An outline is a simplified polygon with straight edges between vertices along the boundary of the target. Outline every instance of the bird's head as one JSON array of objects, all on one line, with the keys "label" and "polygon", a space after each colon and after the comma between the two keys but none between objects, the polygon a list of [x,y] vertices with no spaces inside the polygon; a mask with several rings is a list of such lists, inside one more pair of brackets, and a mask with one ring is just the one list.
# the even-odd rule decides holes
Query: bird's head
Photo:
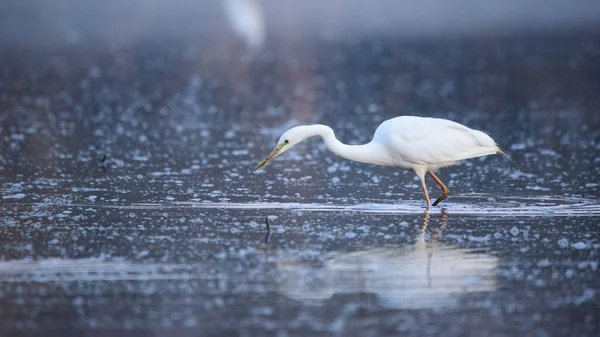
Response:
[{"label": "bird's head", "polygon": [[259,169],[265,165],[270,161],[306,138],[310,137],[312,135],[310,132],[309,126],[297,126],[286,131],[280,138],[277,145],[270,155],[266,157],[263,161],[261,161],[255,169],[255,171]]}]

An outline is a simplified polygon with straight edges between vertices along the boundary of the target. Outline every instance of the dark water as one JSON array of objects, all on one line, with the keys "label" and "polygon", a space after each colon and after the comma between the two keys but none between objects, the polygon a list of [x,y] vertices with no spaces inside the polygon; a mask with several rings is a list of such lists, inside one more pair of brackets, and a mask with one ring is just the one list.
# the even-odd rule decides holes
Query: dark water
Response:
[{"label": "dark water", "polygon": [[[49,42],[4,39],[0,55],[0,215],[0,331],[2,335],[145,336],[193,335],[486,336],[597,336],[600,332],[599,221],[600,213],[600,34],[585,32],[414,39],[364,35],[339,39],[271,36],[252,51],[229,33],[138,36],[127,30],[126,41],[88,40],[85,35],[48,36]],[[254,174],[254,167],[273,147],[282,132],[297,124],[320,123],[331,125],[340,140],[353,144],[367,143],[380,121],[400,115],[440,116],[489,132],[519,165],[520,170],[500,156],[485,157],[440,170],[439,176],[451,190],[449,198],[428,212],[414,173],[346,161],[328,152],[318,139],[307,140]],[[428,180],[433,198],[440,191]]]}]

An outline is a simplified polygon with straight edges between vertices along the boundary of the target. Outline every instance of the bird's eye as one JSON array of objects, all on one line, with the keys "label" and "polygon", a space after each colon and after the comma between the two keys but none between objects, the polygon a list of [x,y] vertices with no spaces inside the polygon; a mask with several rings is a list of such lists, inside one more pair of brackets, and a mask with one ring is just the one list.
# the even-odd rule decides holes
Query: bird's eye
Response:
[{"label": "bird's eye", "polygon": [[287,144],[288,142],[289,144],[289,139],[288,141],[287,139],[283,142]]}]

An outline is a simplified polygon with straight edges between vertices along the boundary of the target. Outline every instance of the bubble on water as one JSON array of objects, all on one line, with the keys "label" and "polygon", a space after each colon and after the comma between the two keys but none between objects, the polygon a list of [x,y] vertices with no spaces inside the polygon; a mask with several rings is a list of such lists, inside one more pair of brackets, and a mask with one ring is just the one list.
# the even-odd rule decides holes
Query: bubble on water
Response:
[{"label": "bubble on water", "polygon": [[581,296],[575,299],[575,304],[579,305],[585,303],[583,302],[591,301],[594,299],[595,295],[595,291],[592,289],[586,288]]},{"label": "bubble on water", "polygon": [[249,151],[246,149],[242,149],[238,150],[231,151],[232,155],[236,156],[240,156],[249,154]]},{"label": "bubble on water", "polygon": [[368,226],[364,225],[361,226],[357,228],[364,232],[368,233],[370,232],[370,228]]},{"label": "bubble on water", "polygon": [[542,149],[539,153],[543,155],[554,156],[560,156],[555,151],[548,149]]},{"label": "bubble on water", "polygon": [[510,230],[511,235],[516,236],[519,234],[519,229],[515,226],[513,226]]},{"label": "bubble on water", "polygon": [[123,160],[117,159],[112,159],[113,163],[118,167],[120,168],[125,166],[125,162]]},{"label": "bubble on water", "polygon": [[537,186],[526,186],[525,188],[530,190],[539,191],[550,191],[550,188],[540,186],[536,185]]},{"label": "bubble on water", "polygon": [[26,195],[22,193],[17,193],[19,194],[9,195],[2,196],[3,199],[21,199],[25,197]]},{"label": "bubble on water", "polygon": [[516,144],[512,144],[510,148],[512,150],[522,150],[526,149],[526,144],[524,143],[514,143]]},{"label": "bubble on water", "polygon": [[564,238],[562,238],[557,241],[557,242],[560,248],[564,248],[563,249],[568,247],[569,246],[569,242],[568,239]]},{"label": "bubble on water", "polygon": [[345,237],[351,239],[356,237],[357,235],[356,233],[352,232],[346,232],[345,235]]},{"label": "bubble on water", "polygon": [[469,241],[478,242],[484,242],[489,241],[490,237],[491,236],[485,235],[487,236],[469,236],[468,239]]},{"label": "bubble on water", "polygon": [[85,305],[84,304],[84,299],[82,297],[78,296],[79,297],[75,297],[72,301],[72,304],[77,307]]},{"label": "bubble on water", "polygon": [[140,259],[141,258],[148,256],[150,254],[148,250],[143,250],[139,252],[136,256],[136,258]]},{"label": "bubble on water", "polygon": [[538,262],[538,266],[541,267],[547,267],[551,265],[550,261],[548,261],[550,260],[546,258],[544,259],[543,259],[539,261]]},{"label": "bubble on water", "polygon": [[581,269],[582,270],[587,268],[589,264],[589,261],[582,261],[577,264],[578,269]]},{"label": "bubble on water", "polygon": [[574,271],[573,269],[568,269],[565,273],[565,277],[567,278],[571,278],[573,277],[575,272]]},{"label": "bubble on water", "polygon": [[573,244],[570,246],[576,249],[584,249],[586,248],[586,244],[582,242],[578,242]]},{"label": "bubble on water", "polygon": [[194,317],[188,317],[184,322],[184,326],[189,328],[194,327],[198,325],[198,320]]},{"label": "bubble on water", "polygon": [[271,315],[274,313],[274,309],[273,309],[269,307],[259,306],[261,307],[255,307],[251,309],[251,312],[255,315]]},{"label": "bubble on water", "polygon": [[92,195],[88,197],[88,200],[93,201],[95,201],[97,197],[96,195]]}]

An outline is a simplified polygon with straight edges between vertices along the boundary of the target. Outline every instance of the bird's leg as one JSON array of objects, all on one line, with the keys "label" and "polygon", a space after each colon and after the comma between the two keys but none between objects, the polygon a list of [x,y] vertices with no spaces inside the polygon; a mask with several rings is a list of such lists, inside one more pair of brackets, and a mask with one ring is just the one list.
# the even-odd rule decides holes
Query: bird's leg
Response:
[{"label": "bird's leg", "polygon": [[431,202],[428,193],[427,188],[425,182],[424,175],[418,174],[417,174],[420,180],[421,184],[425,197],[427,204],[428,208],[429,207],[431,206]]},{"label": "bird's leg", "polygon": [[428,170],[429,175],[433,178],[436,183],[440,186],[442,190],[442,194],[433,204],[433,206],[437,206],[442,200],[446,198],[449,192],[449,190],[435,174],[430,170]]}]

